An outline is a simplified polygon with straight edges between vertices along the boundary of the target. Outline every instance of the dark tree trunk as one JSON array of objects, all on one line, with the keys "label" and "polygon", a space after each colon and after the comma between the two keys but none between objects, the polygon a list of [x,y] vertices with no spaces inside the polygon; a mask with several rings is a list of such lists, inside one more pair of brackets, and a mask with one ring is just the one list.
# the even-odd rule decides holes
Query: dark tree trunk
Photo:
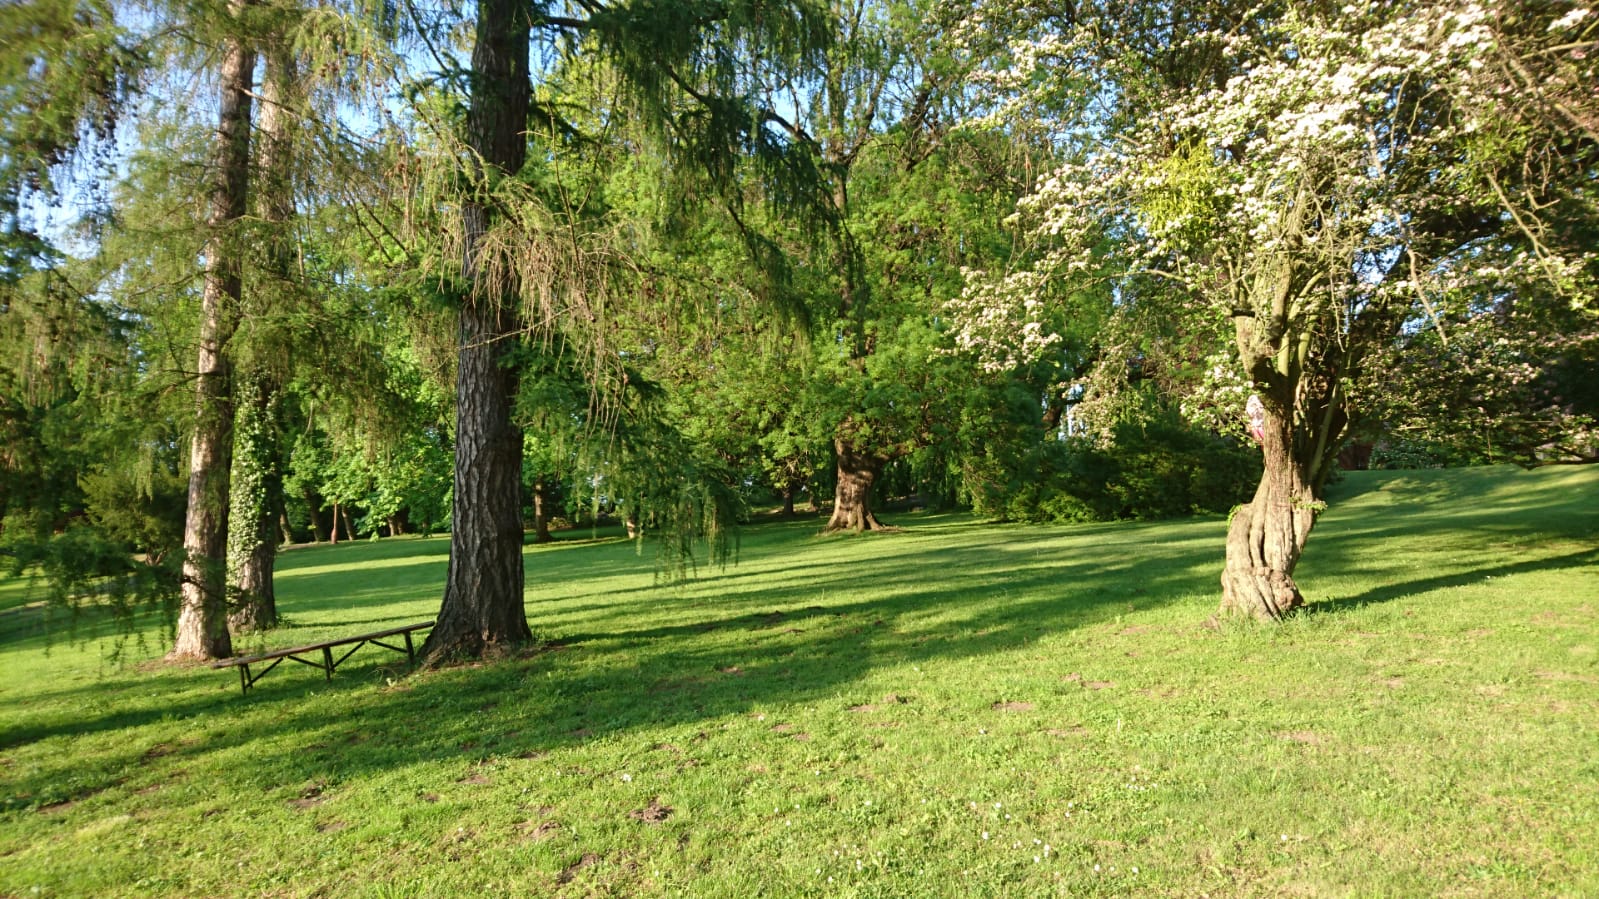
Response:
[{"label": "dark tree trunk", "polygon": [[787,518],[793,518],[797,515],[794,502],[796,489],[791,485],[786,485],[782,491],[782,498],[783,502],[782,511],[782,515]]},{"label": "dark tree trunk", "polygon": [[537,478],[533,484],[534,528],[534,535],[533,542],[539,544],[552,542],[553,538],[549,531],[549,501],[546,481],[542,478]]},{"label": "dark tree trunk", "polygon": [[308,510],[308,520],[312,543],[319,543],[329,540],[329,531],[323,519],[320,511],[324,504],[323,498],[309,487],[304,487],[301,492]]},{"label": "dark tree trunk", "polygon": [[293,532],[286,514],[286,510],[280,507],[278,517],[278,524],[281,534],[281,543],[285,545],[293,544],[294,540]]},{"label": "dark tree trunk", "polygon": [[237,391],[233,468],[230,487],[230,525],[228,537],[228,564],[231,572],[229,625],[236,631],[257,631],[275,628],[278,622],[273,577],[277,548],[277,523],[282,505],[282,478],[278,471],[278,446],[275,407],[277,399],[276,386],[256,376],[241,378]]},{"label": "dark tree trunk", "polygon": [[[188,502],[184,534],[183,578],[174,647],[167,658],[171,660],[206,660],[231,656],[232,650],[226,615],[225,564],[232,418],[230,372],[225,349],[236,327],[241,287],[240,265],[231,226],[245,215],[250,165],[250,101],[255,54],[243,40],[229,39],[224,44],[220,74],[221,88],[214,162],[217,180],[211,192],[196,380],[196,422],[191,445]],[[230,4],[236,15],[243,7],[240,2]]]},{"label": "dark tree trunk", "polygon": [[1245,615],[1261,620],[1277,620],[1305,602],[1292,576],[1320,509],[1314,477],[1295,452],[1290,413],[1286,415],[1281,404],[1266,399],[1266,415],[1261,443],[1265,469],[1252,502],[1236,510],[1228,529],[1225,567],[1221,578],[1223,590],[1222,614]]},{"label": "dark tree trunk", "polygon": [[[436,665],[454,658],[483,656],[532,639],[524,608],[521,503],[522,434],[510,420],[518,373],[505,362],[521,331],[517,307],[518,288],[506,265],[486,265],[482,240],[494,212],[479,195],[463,197],[464,270],[469,292],[460,312],[453,520],[447,583],[438,619],[422,650],[423,664]],[[480,0],[477,6],[476,39],[472,57],[471,104],[467,117],[468,140],[480,163],[471,180],[484,189],[503,174],[519,172],[526,155],[525,131],[530,98],[529,33],[526,4],[517,0]]]},{"label": "dark tree trunk", "polygon": [[883,525],[877,520],[872,509],[872,488],[887,460],[859,450],[841,438],[835,438],[837,461],[837,482],[834,505],[831,517],[823,531],[828,532],[844,530],[862,531],[883,529]]}]

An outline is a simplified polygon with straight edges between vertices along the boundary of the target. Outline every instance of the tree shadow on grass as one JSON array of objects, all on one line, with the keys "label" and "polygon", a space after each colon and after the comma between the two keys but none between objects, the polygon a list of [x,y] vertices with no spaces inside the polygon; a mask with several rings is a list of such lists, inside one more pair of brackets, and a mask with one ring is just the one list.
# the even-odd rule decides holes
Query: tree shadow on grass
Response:
[{"label": "tree shadow on grass", "polygon": [[[25,725],[4,738],[7,749],[59,735],[128,731],[128,748],[101,754],[93,775],[86,776],[66,753],[51,754],[14,785],[17,796],[60,801],[113,789],[138,767],[153,737],[137,731],[177,717],[187,720],[181,756],[208,757],[204,767],[289,789],[312,779],[359,778],[422,762],[458,759],[464,767],[486,759],[527,756],[649,728],[686,726],[779,704],[831,705],[878,669],[982,656],[1023,647],[1049,634],[1109,620],[1135,602],[1144,607],[1174,601],[1207,582],[1211,550],[1188,545],[1168,552],[1111,547],[1096,557],[1020,559],[998,548],[1008,535],[995,532],[989,544],[948,550],[932,542],[911,553],[897,537],[882,545],[890,561],[841,567],[809,566],[784,589],[762,589],[760,571],[710,603],[703,596],[631,597],[573,622],[560,650],[528,658],[420,674],[393,685],[374,684],[382,669],[375,664],[338,672],[330,686],[316,673],[276,672],[247,696],[239,696],[233,672],[205,672],[231,689],[192,688],[170,702],[145,695],[133,709]],[[766,565],[793,568],[775,552]],[[568,617],[561,608],[552,608],[551,620]]]},{"label": "tree shadow on grass", "polygon": [[1304,607],[1303,614],[1311,615],[1334,614],[1446,588],[1466,586],[1488,578],[1501,577],[1540,571],[1553,571],[1585,567],[1599,564],[1599,548],[1545,558],[1488,566],[1481,566],[1434,576],[1386,584],[1357,595],[1313,602]]}]

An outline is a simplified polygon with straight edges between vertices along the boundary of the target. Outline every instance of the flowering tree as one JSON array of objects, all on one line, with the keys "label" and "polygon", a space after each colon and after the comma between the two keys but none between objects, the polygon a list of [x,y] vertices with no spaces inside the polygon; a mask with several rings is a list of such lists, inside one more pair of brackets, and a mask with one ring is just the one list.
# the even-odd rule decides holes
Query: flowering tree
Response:
[{"label": "flowering tree", "polygon": [[[970,272],[968,289],[954,309],[964,344],[999,366],[1024,362],[1050,345],[1048,296],[1062,293],[1060,283],[1103,289],[1121,323],[1176,322],[1190,357],[1209,355],[1212,365],[1188,405],[1243,422],[1247,397],[1257,396],[1264,474],[1252,501],[1236,510],[1229,527],[1221,609],[1273,620],[1304,602],[1292,575],[1322,504],[1320,497],[1342,439],[1361,409],[1350,393],[1374,356],[1424,325],[1537,288],[1577,307],[1592,306],[1594,258],[1553,238],[1550,216],[1594,222],[1591,125],[1598,100],[1591,90],[1594,15],[1577,5],[1385,4],[1372,7],[1217,2],[1170,13],[1162,4],[1082,4],[1054,18],[985,6],[971,19],[970,46],[998,61],[986,83],[997,92],[991,123],[1025,120],[1056,131],[1071,160],[1043,178],[1016,212],[1048,251],[1024,272]],[[1520,80],[1530,58],[1539,62],[1541,113]],[[991,43],[1008,23],[1008,43]]]}]

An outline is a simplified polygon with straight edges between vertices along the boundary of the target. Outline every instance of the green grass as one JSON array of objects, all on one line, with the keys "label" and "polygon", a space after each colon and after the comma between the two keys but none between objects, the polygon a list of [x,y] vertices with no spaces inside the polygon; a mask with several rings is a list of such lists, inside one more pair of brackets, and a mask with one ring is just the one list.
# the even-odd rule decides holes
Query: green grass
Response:
[{"label": "green grass", "polygon": [[[166,648],[156,627],[116,665],[90,619],[47,646],[19,583],[0,587],[0,889],[0,895],[910,895],[1599,895],[1599,469],[1355,474],[1337,488],[1299,573],[1311,607],[1282,626],[1204,625],[1215,608],[1222,520],[1075,527],[989,526],[965,516],[898,516],[902,534],[816,539],[816,522],[747,529],[738,563],[680,587],[656,585],[651,559],[614,537],[527,549],[529,617],[560,649],[500,664],[405,676],[385,651],[364,649],[328,684],[311,668],[274,671],[246,698],[232,673],[141,664]],[[427,619],[437,610],[448,541],[434,538],[297,549],[283,555],[277,589],[292,626],[254,645],[285,645]]]}]

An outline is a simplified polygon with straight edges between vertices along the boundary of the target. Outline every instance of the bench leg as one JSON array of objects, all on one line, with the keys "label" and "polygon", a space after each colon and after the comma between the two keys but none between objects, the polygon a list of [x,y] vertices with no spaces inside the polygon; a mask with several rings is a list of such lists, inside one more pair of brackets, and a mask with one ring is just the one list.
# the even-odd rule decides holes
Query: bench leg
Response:
[{"label": "bench leg", "polygon": [[408,657],[408,662],[413,668],[415,665],[415,658],[412,639],[412,634],[409,630],[404,633],[406,645],[406,649]]},{"label": "bench leg", "polygon": [[250,684],[247,664],[242,664],[238,666],[240,672],[241,684],[241,692],[246,695],[248,691]]},{"label": "bench leg", "polygon": [[325,647],[322,650],[324,660],[326,679],[330,682],[334,668],[334,664],[331,651],[331,648]]}]

